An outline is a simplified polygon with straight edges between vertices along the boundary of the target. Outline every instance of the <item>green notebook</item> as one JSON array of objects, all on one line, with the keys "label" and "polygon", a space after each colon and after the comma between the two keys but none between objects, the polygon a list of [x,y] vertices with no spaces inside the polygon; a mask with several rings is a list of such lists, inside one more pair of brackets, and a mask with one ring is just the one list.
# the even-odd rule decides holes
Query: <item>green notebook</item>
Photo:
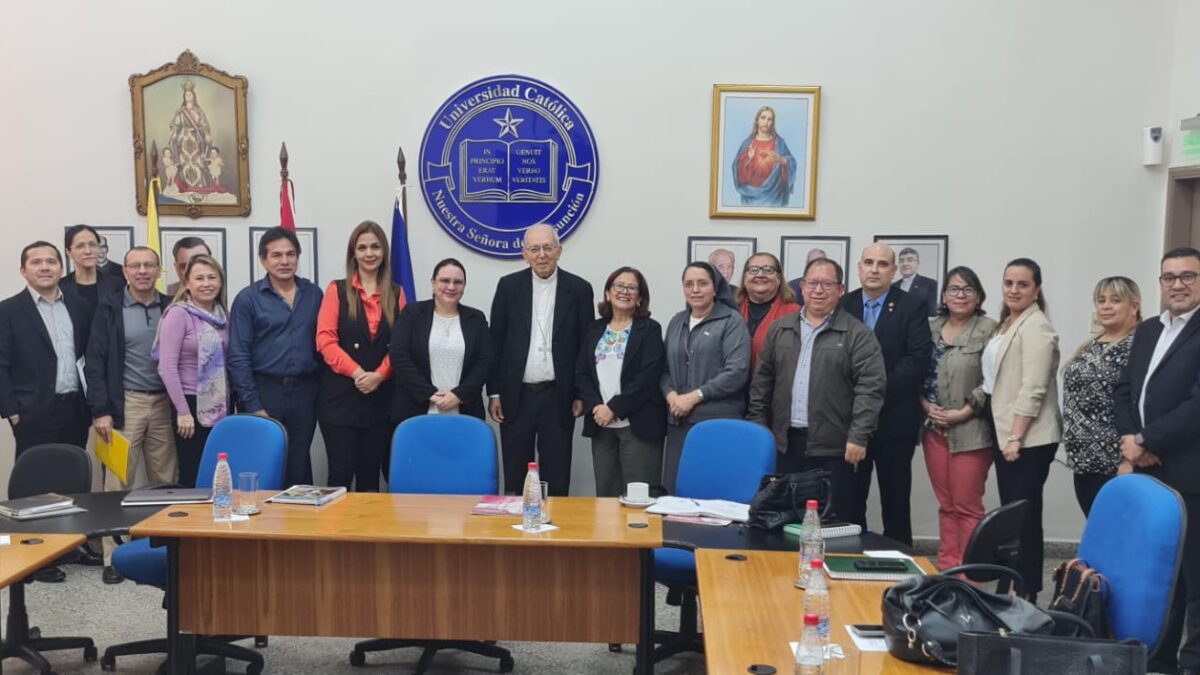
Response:
[{"label": "green notebook", "polygon": [[[910,577],[924,575],[923,571],[912,561],[904,558],[874,558],[866,556],[838,556],[826,556],[824,563],[827,574],[830,578],[835,579],[869,581],[901,581]],[[865,571],[856,568],[854,563],[859,560],[893,561],[903,563],[906,569],[902,572],[898,571]]]}]

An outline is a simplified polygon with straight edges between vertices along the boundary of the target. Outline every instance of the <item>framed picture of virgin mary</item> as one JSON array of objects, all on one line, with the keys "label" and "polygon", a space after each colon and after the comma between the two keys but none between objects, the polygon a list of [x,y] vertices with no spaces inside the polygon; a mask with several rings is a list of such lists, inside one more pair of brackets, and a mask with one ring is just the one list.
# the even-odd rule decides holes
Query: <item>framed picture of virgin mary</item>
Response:
[{"label": "framed picture of virgin mary", "polygon": [[131,75],[129,79],[133,110],[133,137],[137,211],[145,215],[151,179],[157,177],[159,182],[155,190],[158,213],[166,215],[209,216],[249,216],[250,210],[246,100],[248,82],[245,77],[232,75],[201,62],[189,51],[185,51],[174,61],[142,75]]},{"label": "framed picture of virgin mary", "polygon": [[710,185],[710,218],[815,219],[820,87],[805,86],[719,85],[713,87],[712,138]]}]

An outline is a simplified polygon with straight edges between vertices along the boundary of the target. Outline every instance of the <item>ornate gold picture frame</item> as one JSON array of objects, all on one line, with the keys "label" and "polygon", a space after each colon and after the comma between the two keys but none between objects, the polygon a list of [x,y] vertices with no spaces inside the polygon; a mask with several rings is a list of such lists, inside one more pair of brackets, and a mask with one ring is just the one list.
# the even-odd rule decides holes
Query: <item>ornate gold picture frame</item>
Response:
[{"label": "ornate gold picture frame", "polygon": [[820,86],[732,85],[718,84],[713,86],[710,197],[710,218],[815,219],[820,93]]},{"label": "ornate gold picture frame", "polygon": [[160,177],[161,189],[157,196],[157,210],[160,215],[184,215],[194,218],[206,216],[249,216],[251,209],[249,184],[247,114],[246,98],[248,79],[233,75],[201,62],[191,51],[185,51],[175,60],[145,74],[129,76],[133,115],[133,139],[137,209],[139,214],[146,214],[149,180],[155,176]]}]

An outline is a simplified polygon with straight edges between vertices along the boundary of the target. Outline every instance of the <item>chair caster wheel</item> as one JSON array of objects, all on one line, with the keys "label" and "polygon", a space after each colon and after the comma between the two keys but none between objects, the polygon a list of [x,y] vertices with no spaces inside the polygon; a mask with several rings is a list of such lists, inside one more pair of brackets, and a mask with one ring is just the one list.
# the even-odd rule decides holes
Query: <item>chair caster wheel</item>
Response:
[{"label": "chair caster wheel", "polygon": [[83,655],[85,662],[91,662],[95,661],[98,657],[98,649],[94,646],[89,646],[84,648]]},{"label": "chair caster wheel", "polygon": [[28,636],[30,640],[36,640],[41,639],[42,635],[39,627],[35,626],[29,628],[28,632]]},{"label": "chair caster wheel", "polygon": [[365,653],[357,650],[355,650],[350,653],[349,661],[352,666],[360,667],[365,665]]},{"label": "chair caster wheel", "polygon": [[502,657],[500,661],[499,670],[504,673],[511,672],[513,671],[515,663],[513,658],[509,657]]},{"label": "chair caster wheel", "polygon": [[112,672],[116,670],[116,662],[115,658],[106,654],[101,660],[101,671]]},{"label": "chair caster wheel", "polygon": [[255,636],[254,641],[254,646],[259,649],[269,647],[269,636]]}]

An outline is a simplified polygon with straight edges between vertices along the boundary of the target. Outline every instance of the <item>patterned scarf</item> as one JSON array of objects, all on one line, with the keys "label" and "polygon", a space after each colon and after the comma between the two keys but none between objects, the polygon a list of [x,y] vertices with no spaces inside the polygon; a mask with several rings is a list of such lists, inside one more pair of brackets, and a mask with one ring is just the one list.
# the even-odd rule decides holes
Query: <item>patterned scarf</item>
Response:
[{"label": "patterned scarf", "polygon": [[227,325],[227,319],[223,309],[217,305],[215,314],[211,314],[193,304],[190,299],[170,305],[167,312],[177,309],[187,312],[192,318],[192,324],[197,336],[197,421],[202,426],[211,427],[228,415],[228,392],[224,346],[219,330]]}]

